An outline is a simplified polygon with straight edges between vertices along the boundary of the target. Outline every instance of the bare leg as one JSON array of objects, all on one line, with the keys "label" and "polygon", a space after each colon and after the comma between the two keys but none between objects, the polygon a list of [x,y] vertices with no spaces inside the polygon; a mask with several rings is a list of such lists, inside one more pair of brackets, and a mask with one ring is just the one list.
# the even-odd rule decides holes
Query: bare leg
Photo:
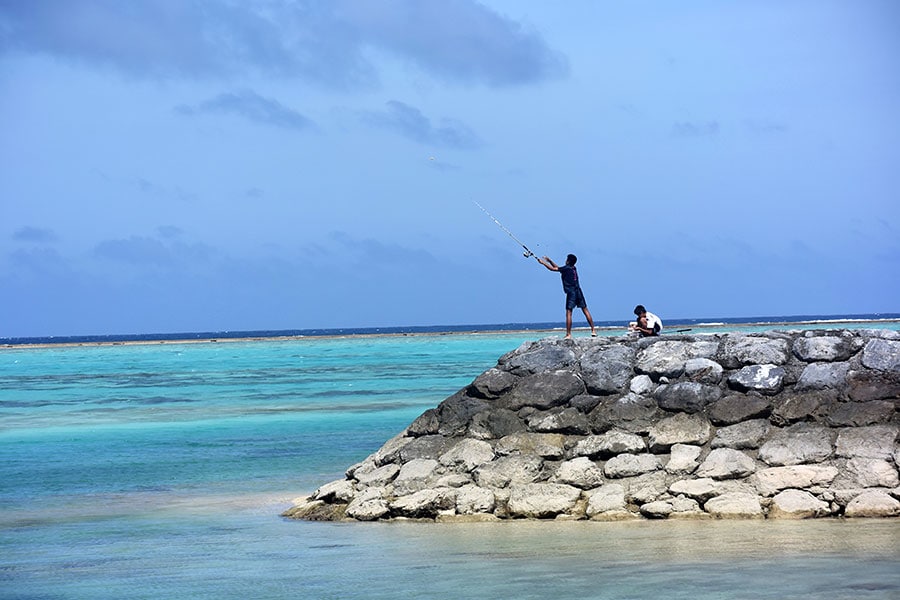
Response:
[{"label": "bare leg", "polygon": [[588,323],[590,326],[592,335],[596,335],[596,330],[592,318],[591,314],[587,307],[584,307],[582,310],[586,318]]},{"label": "bare leg", "polygon": [[568,309],[566,311],[566,334],[565,339],[571,339],[572,317],[572,310]]}]

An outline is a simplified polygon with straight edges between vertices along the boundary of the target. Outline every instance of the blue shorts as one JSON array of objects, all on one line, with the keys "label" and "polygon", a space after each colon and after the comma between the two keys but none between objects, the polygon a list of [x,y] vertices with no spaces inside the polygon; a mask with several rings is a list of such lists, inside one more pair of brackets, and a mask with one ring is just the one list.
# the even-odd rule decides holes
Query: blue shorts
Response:
[{"label": "blue shorts", "polygon": [[569,289],[566,290],[566,310],[570,311],[577,307],[583,309],[587,308],[586,301],[582,291],[580,287]]}]

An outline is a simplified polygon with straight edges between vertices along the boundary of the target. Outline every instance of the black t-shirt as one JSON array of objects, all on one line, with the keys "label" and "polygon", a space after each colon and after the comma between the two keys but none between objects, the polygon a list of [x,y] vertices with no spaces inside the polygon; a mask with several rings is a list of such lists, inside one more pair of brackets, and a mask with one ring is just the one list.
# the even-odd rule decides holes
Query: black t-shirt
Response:
[{"label": "black t-shirt", "polygon": [[564,291],[569,292],[567,291],[577,289],[579,286],[577,270],[574,266],[568,265],[559,266],[559,271],[561,278]]}]

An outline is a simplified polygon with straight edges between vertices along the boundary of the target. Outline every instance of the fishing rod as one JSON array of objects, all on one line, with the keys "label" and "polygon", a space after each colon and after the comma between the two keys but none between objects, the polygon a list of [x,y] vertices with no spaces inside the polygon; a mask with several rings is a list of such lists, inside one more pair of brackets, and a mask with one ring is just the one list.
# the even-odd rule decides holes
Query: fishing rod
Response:
[{"label": "fishing rod", "polygon": [[524,250],[523,255],[525,258],[534,257],[537,261],[538,259],[537,255],[533,252],[511,232],[481,205],[477,201],[473,200],[474,203],[497,225],[511,238],[520,245],[521,245]]}]

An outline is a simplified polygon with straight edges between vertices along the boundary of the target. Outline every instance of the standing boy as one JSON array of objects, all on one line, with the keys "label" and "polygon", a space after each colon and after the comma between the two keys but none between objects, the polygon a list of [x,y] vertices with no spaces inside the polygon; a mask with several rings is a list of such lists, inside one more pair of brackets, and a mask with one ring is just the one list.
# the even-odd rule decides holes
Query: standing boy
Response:
[{"label": "standing boy", "polygon": [[575,307],[580,308],[584,314],[591,329],[591,337],[596,337],[597,333],[583,293],[580,287],[577,271],[575,267],[577,257],[573,254],[568,254],[564,266],[558,266],[547,256],[537,259],[539,263],[546,267],[549,271],[560,272],[563,288],[566,295],[566,339],[571,339],[572,313]]}]

